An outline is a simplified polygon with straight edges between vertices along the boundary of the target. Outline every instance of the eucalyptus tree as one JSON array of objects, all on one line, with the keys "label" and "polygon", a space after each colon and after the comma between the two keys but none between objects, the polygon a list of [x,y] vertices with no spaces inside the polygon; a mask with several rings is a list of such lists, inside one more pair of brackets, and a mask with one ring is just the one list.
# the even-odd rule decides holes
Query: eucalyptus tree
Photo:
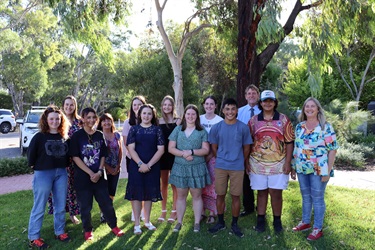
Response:
[{"label": "eucalyptus tree", "polygon": [[[204,29],[212,26],[212,24],[208,21],[207,16],[209,11],[224,3],[225,1],[217,1],[208,5],[205,4],[205,1],[197,1],[197,11],[185,21],[185,26],[184,30],[181,35],[181,38],[179,44],[176,49],[174,49],[166,31],[164,27],[163,12],[168,1],[169,0],[154,0],[157,12],[157,21],[156,25],[162,37],[169,60],[172,67],[173,73],[173,84],[174,96],[176,104],[176,110],[180,117],[183,113],[184,104],[183,103],[183,91],[182,62],[188,44],[191,38],[197,34]],[[196,25],[192,23],[195,18],[200,18],[200,23]]]},{"label": "eucalyptus tree", "polygon": [[[0,34],[7,43],[1,50],[1,64],[0,73],[3,83],[11,95],[14,109],[19,115],[23,115],[23,104],[29,105],[40,99],[48,88],[48,80],[47,71],[53,68],[58,61],[63,57],[59,51],[59,46],[57,30],[57,19],[48,7],[40,5],[27,12],[22,19],[17,19],[17,25],[9,24],[13,19],[9,18],[2,19],[2,25],[13,27],[3,30]],[[23,12],[22,8],[18,7],[13,10]]]},{"label": "eucalyptus tree", "polygon": [[46,0],[54,10],[55,15],[58,16],[65,27],[65,32],[76,41],[84,44],[92,48],[99,57],[107,66],[113,70],[114,57],[110,37],[110,25],[112,24],[121,26],[126,24],[126,16],[129,15],[130,4],[131,0],[113,0],[101,1],[91,0],[83,1],[61,0]]}]

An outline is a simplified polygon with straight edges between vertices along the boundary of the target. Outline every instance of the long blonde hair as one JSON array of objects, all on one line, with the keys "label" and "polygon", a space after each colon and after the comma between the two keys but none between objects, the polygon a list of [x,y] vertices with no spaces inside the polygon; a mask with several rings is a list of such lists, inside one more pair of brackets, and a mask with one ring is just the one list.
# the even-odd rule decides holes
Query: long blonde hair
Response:
[{"label": "long blonde hair", "polygon": [[300,122],[308,120],[305,114],[305,107],[308,101],[313,101],[316,105],[318,108],[318,113],[317,118],[322,129],[323,130],[324,130],[326,122],[326,118],[324,113],[324,109],[322,107],[320,103],[317,99],[313,97],[310,97],[306,99],[303,105],[302,110],[298,118]]},{"label": "long blonde hair", "polygon": [[173,119],[177,119],[178,117],[175,110],[175,102],[172,96],[168,95],[166,96],[165,96],[161,102],[161,113],[162,117],[164,120],[167,127],[168,127],[168,118],[166,114],[165,114],[163,110],[163,106],[165,101],[168,100],[171,102],[172,106],[172,113]]}]

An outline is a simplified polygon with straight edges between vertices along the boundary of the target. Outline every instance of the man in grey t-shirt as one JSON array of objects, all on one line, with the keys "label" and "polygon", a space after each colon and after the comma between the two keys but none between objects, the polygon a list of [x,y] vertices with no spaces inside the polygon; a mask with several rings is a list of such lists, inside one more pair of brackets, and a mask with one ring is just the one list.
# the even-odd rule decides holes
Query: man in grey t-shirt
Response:
[{"label": "man in grey t-shirt", "polygon": [[238,110],[237,102],[234,99],[230,98],[224,101],[222,110],[225,116],[224,120],[214,125],[211,129],[209,136],[209,141],[212,146],[213,155],[216,156],[215,175],[215,190],[217,194],[217,198],[216,202],[218,215],[218,223],[208,230],[211,233],[215,233],[226,228],[224,218],[225,200],[228,184],[228,178],[230,182],[230,192],[232,199],[232,221],[231,230],[233,234],[239,237],[243,237],[243,234],[237,224],[238,219],[240,212],[240,197],[242,193],[244,170],[244,164],[248,170],[249,168],[249,164],[250,144],[252,144],[252,140],[248,126],[236,119]]}]

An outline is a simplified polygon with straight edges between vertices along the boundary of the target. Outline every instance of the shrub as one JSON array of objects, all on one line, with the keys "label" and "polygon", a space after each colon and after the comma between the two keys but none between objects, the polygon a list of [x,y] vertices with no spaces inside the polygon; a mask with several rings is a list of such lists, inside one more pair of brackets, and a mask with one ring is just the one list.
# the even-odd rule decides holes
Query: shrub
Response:
[{"label": "shrub", "polygon": [[10,176],[17,175],[32,173],[32,169],[27,165],[27,161],[26,157],[19,157],[17,158],[8,158],[0,159],[0,177]]},{"label": "shrub", "polygon": [[340,147],[337,152],[336,159],[336,163],[340,165],[348,165],[360,168],[363,168],[366,159],[366,155],[372,154],[373,149],[363,144],[357,144],[345,142],[344,142],[340,144]]}]

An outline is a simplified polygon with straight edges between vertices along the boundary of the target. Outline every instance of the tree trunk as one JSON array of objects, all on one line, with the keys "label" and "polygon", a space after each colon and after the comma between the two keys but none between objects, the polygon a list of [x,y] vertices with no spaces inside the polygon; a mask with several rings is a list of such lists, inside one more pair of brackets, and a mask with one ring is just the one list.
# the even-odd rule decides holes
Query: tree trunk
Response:
[{"label": "tree trunk", "polygon": [[257,54],[256,53],[257,44],[256,43],[256,36],[255,36],[260,18],[258,14],[254,20],[254,13],[253,9],[255,4],[262,4],[263,0],[260,1],[256,0],[248,1],[250,0],[239,0],[238,3],[238,64],[237,87],[237,100],[240,107],[246,104],[245,95],[244,97],[245,90],[248,85],[252,84],[259,86],[261,76],[263,72],[260,66],[260,62]]},{"label": "tree trunk", "polygon": [[296,0],[294,7],[283,28],[284,33],[280,35],[280,40],[273,43],[269,43],[265,49],[261,53],[257,54],[257,45],[256,34],[261,17],[254,10],[262,9],[266,0],[238,0],[238,64],[237,87],[237,98],[239,106],[246,104],[244,93],[247,86],[253,84],[259,88],[261,77],[272,58],[287,35],[289,35],[293,29],[297,17],[301,11],[319,6],[323,2],[320,0],[303,6],[300,0]]},{"label": "tree trunk", "polygon": [[173,60],[171,60],[172,67],[174,75],[174,79],[173,86],[175,103],[175,107],[177,115],[182,118],[184,112],[183,93],[183,85],[182,70],[182,66],[181,62],[177,59]]}]

